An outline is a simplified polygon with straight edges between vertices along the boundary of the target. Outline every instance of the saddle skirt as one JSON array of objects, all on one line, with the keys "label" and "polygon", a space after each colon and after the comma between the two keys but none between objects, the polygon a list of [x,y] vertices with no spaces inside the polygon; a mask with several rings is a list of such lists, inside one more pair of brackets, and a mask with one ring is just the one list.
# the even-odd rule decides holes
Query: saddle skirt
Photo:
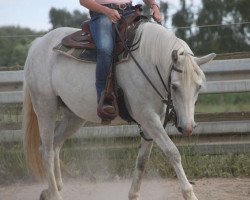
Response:
[{"label": "saddle skirt", "polygon": [[[89,24],[89,20],[82,23],[82,29],[67,36],[62,39],[61,43],[54,47],[53,50],[75,59],[79,61],[88,62],[96,62],[96,47],[93,41],[90,31]],[[133,43],[135,35],[136,30],[140,24],[149,20],[146,16],[141,15],[140,11],[136,10],[127,16],[122,18],[118,26],[118,30],[123,37],[126,42],[127,46],[133,49],[137,48],[140,42]],[[117,37],[115,49],[116,50],[115,54],[116,56],[114,59],[115,63],[120,63],[128,60],[129,56],[128,52],[125,50],[121,40]]]}]

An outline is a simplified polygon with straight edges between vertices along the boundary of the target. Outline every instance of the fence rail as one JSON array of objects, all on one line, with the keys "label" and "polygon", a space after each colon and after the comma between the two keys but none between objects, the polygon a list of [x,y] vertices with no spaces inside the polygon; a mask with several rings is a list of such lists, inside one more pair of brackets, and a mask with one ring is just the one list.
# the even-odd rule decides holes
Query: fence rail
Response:
[{"label": "fence rail", "polygon": [[[190,143],[194,151],[199,151],[211,153],[222,152],[237,152],[239,151],[250,152],[250,111],[246,112],[235,113],[207,114],[199,123],[199,125],[194,131],[195,139]],[[201,93],[206,94],[222,93],[241,92],[250,92],[250,58],[246,59],[216,60],[202,66],[204,73],[205,71],[207,82],[206,87],[202,89]],[[2,71],[0,74],[0,104],[4,104],[21,103],[23,96],[22,90],[23,78],[23,71]],[[134,137],[138,136],[138,128],[134,125],[125,125],[121,126],[109,126],[85,127],[81,128],[72,138],[110,137]],[[21,135],[21,130],[0,130],[0,141],[20,141]],[[178,134],[174,126],[167,126],[167,131],[170,136],[176,136]],[[200,137],[197,143],[193,141],[197,139],[196,135]],[[185,144],[180,144],[180,146],[186,146],[186,142]],[[196,115],[199,121],[199,115]]]}]

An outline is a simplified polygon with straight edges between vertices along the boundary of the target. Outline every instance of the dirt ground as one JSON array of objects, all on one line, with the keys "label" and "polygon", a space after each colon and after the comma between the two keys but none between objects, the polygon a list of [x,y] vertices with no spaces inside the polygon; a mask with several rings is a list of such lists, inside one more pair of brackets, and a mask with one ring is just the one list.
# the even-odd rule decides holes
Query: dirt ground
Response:
[{"label": "dirt ground", "polygon": [[[102,182],[92,183],[85,180],[77,179],[69,179],[64,182],[64,187],[61,193],[64,200],[128,200],[127,196],[131,184],[131,180],[119,180],[111,182]],[[233,179],[229,178],[212,178],[208,179],[194,180],[194,190],[199,200],[250,200],[250,178],[237,178]],[[141,189],[141,200],[183,200],[177,180],[144,180]],[[46,186],[45,184],[33,183],[17,183],[7,186],[0,186],[0,200],[38,200],[40,193]]]}]

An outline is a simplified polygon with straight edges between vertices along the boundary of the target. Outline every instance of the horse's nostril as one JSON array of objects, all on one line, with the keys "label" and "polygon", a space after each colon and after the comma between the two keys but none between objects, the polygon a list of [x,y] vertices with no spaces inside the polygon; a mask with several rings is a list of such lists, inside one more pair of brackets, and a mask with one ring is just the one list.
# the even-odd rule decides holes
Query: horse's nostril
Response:
[{"label": "horse's nostril", "polygon": [[183,133],[183,131],[182,127],[179,127],[177,128],[179,132]]}]

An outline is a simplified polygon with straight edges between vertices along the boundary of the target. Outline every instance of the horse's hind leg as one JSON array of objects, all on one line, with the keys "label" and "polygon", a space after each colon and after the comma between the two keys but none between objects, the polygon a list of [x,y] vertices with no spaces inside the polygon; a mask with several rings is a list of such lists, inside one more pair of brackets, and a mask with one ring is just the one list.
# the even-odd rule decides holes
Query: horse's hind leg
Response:
[{"label": "horse's hind leg", "polygon": [[81,126],[83,122],[83,119],[82,119],[77,116],[71,111],[68,108],[64,107],[63,108],[63,113],[64,115],[62,121],[60,121],[55,130],[54,147],[55,157],[54,162],[55,160],[55,176],[57,185],[59,192],[62,188],[63,184],[61,174],[60,164],[60,160],[59,156],[60,150],[62,146],[66,139],[76,132]]},{"label": "horse's hind leg", "polygon": [[145,171],[146,165],[149,159],[153,143],[152,141],[147,141],[142,138],[141,141],[141,143],[139,151],[137,158],[135,171],[133,177],[133,179],[129,194],[129,200],[139,200],[139,196],[140,196],[139,192],[142,180],[143,175]]},{"label": "horse's hind leg", "polygon": [[37,114],[38,123],[39,127],[40,135],[42,146],[42,157],[45,174],[48,181],[49,187],[41,193],[40,200],[62,200],[62,199],[57,188],[57,186],[54,173],[54,154],[53,145],[55,125],[56,120],[57,108],[57,98],[54,96],[47,98],[39,96],[31,95],[32,96],[33,96],[32,100],[36,114]]}]

